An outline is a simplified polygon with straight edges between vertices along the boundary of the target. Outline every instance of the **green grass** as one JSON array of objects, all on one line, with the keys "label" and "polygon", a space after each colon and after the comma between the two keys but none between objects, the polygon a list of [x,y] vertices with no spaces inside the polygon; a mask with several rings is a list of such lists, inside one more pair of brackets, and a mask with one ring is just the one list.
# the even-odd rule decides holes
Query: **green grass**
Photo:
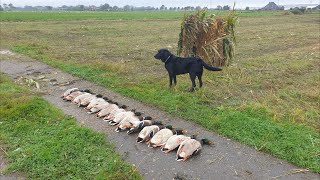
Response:
[{"label": "green grass", "polygon": [[[86,20],[151,20],[155,19],[174,20],[181,19],[185,13],[189,13],[191,12],[178,11],[180,12],[170,11],[166,12],[156,11],[136,11],[132,12],[0,12],[0,21],[23,21],[21,22],[28,21],[63,21]],[[284,12],[269,12],[265,11],[260,12],[256,11],[238,11],[239,16],[248,17],[252,17],[263,16],[261,17],[269,16],[273,16],[282,14]],[[228,11],[210,11],[209,14],[224,15],[228,13]]]},{"label": "green grass", "polygon": [[0,124],[0,142],[7,152],[10,165],[7,171],[8,173],[17,171],[21,172],[31,179],[141,179],[141,177],[135,169],[124,162],[116,152],[111,144],[107,143],[104,135],[92,131],[92,130],[78,126],[73,118],[65,115],[59,110],[38,96],[32,94],[26,89],[15,85],[4,76],[0,74]]},{"label": "green grass", "polygon": [[154,60],[153,56],[158,48],[168,48],[174,52],[177,48],[178,34],[180,30],[180,20],[120,21],[95,20],[85,21],[67,21],[47,22],[43,21],[23,23],[3,22],[1,34],[1,48],[8,48],[46,63],[82,78],[89,80],[125,95],[160,108],[174,116],[181,117],[194,122],[208,129],[234,139],[303,167],[311,169],[315,172],[319,172],[319,143],[320,117],[319,106],[320,99],[319,76],[319,21],[318,14],[307,14],[302,16],[286,15],[279,14],[270,16],[260,16],[253,13],[246,16],[241,16],[239,25],[237,29],[237,40],[236,59],[230,67],[224,67],[222,72],[205,72],[203,78],[205,86],[194,93],[186,92],[190,85],[190,81],[188,75],[178,76],[178,86],[170,91],[168,87],[168,77],[162,63]]}]

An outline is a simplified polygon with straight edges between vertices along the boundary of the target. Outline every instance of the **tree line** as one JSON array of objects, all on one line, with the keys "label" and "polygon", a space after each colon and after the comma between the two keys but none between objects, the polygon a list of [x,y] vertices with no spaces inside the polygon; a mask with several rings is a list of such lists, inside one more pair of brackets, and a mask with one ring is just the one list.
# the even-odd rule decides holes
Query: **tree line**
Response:
[{"label": "tree line", "polygon": [[[29,6],[27,5],[23,7],[15,7],[12,3],[8,4],[4,3],[5,4],[0,5],[0,11],[198,11],[203,9],[207,10],[210,8],[197,6],[196,7],[192,6],[180,7],[167,7],[163,5],[159,7],[145,6],[139,7],[128,5],[121,7],[116,6],[112,6],[106,3],[99,6],[91,5],[86,6],[84,5],[69,6],[65,5],[59,7],[47,6]],[[210,10],[230,10],[230,6],[226,5],[224,6],[220,6],[220,5],[215,8],[211,8]]]}]

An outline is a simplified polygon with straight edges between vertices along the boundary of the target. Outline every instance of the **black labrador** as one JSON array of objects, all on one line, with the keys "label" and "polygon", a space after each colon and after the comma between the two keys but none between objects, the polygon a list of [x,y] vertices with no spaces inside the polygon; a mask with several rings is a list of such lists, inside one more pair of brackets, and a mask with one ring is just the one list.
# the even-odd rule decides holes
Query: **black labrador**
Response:
[{"label": "black labrador", "polygon": [[192,86],[190,90],[192,92],[193,92],[196,86],[195,81],[196,77],[198,77],[200,89],[202,86],[202,80],[203,68],[204,66],[207,70],[214,71],[221,71],[222,69],[215,67],[210,66],[205,63],[202,59],[195,57],[190,57],[186,58],[178,57],[174,55],[169,51],[166,49],[160,49],[156,55],[154,57],[159,60],[160,60],[165,63],[165,67],[167,70],[169,75],[170,81],[170,88],[172,85],[172,80],[174,81],[174,85],[178,84],[177,83],[176,79],[176,75],[184,74],[189,73],[190,78],[192,82]]}]

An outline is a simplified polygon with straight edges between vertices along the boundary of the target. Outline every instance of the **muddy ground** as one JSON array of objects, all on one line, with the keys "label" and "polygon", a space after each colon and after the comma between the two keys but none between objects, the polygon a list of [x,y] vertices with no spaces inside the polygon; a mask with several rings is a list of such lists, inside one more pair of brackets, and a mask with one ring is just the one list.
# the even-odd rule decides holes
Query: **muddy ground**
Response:
[{"label": "muddy ground", "polygon": [[[42,93],[44,98],[67,114],[71,115],[77,119],[79,124],[105,134],[110,141],[115,144],[116,149],[122,156],[124,160],[135,166],[145,179],[270,179],[274,178],[287,179],[320,179],[319,175],[297,167],[267,154],[259,152],[254,149],[220,136],[216,133],[210,132],[189,121],[173,117],[161,111],[156,108],[126,97],[124,97],[105,88],[62,72],[37,61],[18,55],[6,51],[6,53],[1,53],[0,71],[8,75],[18,83],[23,84],[27,84],[28,79],[32,79],[39,83],[39,88],[34,84],[29,84],[31,88]],[[199,138],[205,137],[214,141],[215,146],[205,146],[199,155],[192,158],[186,162],[179,162],[175,161],[175,153],[172,152],[166,155],[158,149],[150,149],[144,144],[139,144],[135,142],[137,134],[129,135],[125,133],[116,133],[113,128],[100,119],[98,119],[93,115],[88,115],[83,109],[62,100],[60,96],[65,90],[73,87],[84,88],[88,88],[97,93],[102,94],[115,101],[130,107],[127,109],[134,109],[154,118],[156,120],[161,120],[167,124],[171,124],[175,127],[187,129],[189,135],[199,133]]]}]

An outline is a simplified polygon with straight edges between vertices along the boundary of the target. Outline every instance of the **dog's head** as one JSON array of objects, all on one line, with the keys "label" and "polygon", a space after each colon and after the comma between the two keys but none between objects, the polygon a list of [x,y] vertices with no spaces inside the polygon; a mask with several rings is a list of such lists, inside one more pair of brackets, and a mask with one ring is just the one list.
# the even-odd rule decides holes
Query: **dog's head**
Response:
[{"label": "dog's head", "polygon": [[160,61],[165,62],[172,54],[171,52],[166,49],[160,49],[156,55],[155,56],[154,55],[155,59],[162,60]]}]

